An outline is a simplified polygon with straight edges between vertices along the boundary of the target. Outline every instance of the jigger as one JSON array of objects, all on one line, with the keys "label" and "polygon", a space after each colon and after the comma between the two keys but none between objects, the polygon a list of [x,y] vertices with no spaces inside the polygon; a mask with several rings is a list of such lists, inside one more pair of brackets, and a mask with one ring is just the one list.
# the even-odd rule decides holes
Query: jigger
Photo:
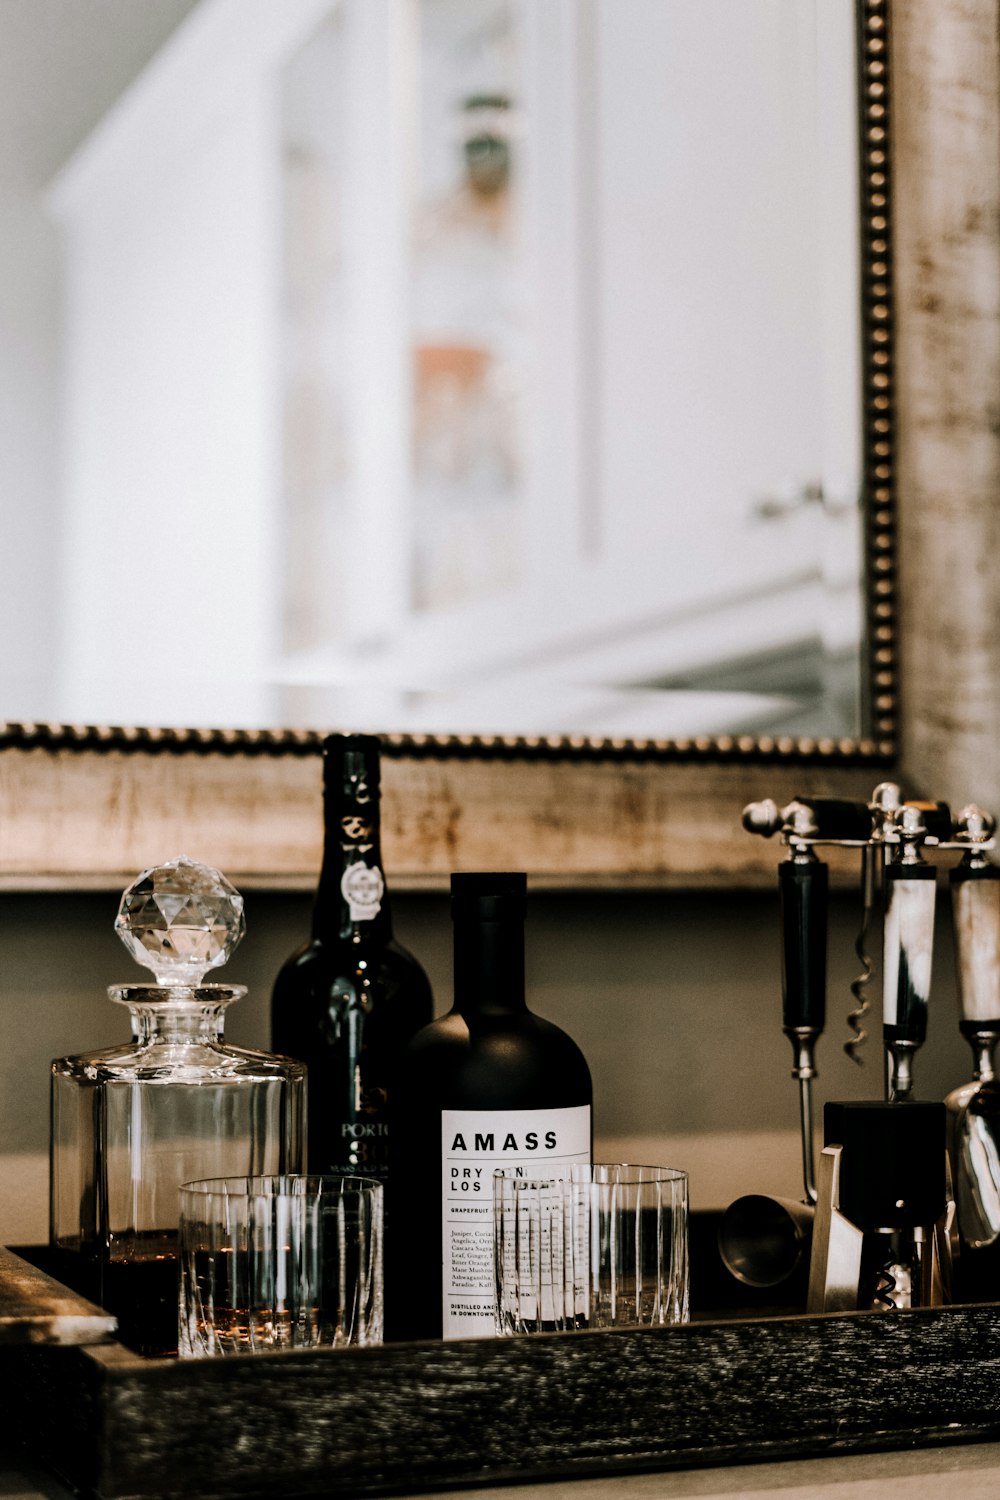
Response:
[{"label": "jigger", "polygon": [[760,1194],[747,1194],[733,1201],[723,1213],[718,1233],[719,1251],[724,1264],[733,1276],[745,1285],[758,1289],[769,1289],[787,1282],[809,1256],[815,1209],[811,1203]]}]

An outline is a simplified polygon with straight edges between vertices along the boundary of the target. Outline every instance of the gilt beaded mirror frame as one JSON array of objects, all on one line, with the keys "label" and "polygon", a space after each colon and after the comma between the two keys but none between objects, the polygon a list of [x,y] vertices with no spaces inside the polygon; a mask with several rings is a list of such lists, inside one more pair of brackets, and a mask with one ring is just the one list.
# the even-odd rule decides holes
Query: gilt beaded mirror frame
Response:
[{"label": "gilt beaded mirror frame", "polygon": [[[974,544],[986,521],[981,500],[998,467],[987,396],[996,367],[997,317],[991,286],[967,279],[968,258],[983,248],[996,255],[996,183],[946,104],[955,86],[971,91],[984,141],[996,145],[995,0],[966,4],[925,0],[892,10],[890,0],[857,0],[861,167],[861,293],[866,624],[863,732],[856,738],[713,736],[671,740],[430,735],[385,735],[386,858],[399,884],[439,884],[451,869],[510,866],[512,855],[540,884],[739,884],[772,878],[773,853],[741,834],[738,811],[750,797],[813,790],[867,796],[873,783],[890,774],[926,794],[992,800],[984,758],[996,693],[982,657],[982,568],[967,575],[960,609],[932,560],[941,551],[938,521],[949,521],[947,550]],[[319,732],[210,730],[8,723],[0,728],[0,880],[7,887],[110,885],[177,846],[248,883],[289,888],[311,884],[318,864]],[[963,696],[978,685],[978,714],[960,723]],[[953,315],[960,285],[965,317]],[[947,182],[947,202],[933,189]]]}]

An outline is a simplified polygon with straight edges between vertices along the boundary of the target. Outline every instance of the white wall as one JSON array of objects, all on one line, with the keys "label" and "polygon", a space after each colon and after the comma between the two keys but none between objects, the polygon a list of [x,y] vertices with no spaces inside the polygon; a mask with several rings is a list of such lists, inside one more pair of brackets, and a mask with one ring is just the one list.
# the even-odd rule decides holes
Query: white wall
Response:
[{"label": "white wall", "polygon": [[2,714],[5,718],[46,716],[57,629],[59,438],[60,257],[58,232],[45,213],[41,194],[57,169],[191,7],[195,0],[90,0],[84,5],[67,0],[4,0],[0,13],[0,476],[0,619]]}]

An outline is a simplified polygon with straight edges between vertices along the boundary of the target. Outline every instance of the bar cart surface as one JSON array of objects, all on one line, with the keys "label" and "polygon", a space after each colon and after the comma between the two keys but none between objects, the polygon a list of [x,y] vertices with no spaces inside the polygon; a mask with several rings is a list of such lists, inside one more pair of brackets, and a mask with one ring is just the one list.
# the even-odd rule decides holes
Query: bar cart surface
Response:
[{"label": "bar cart surface", "polygon": [[10,1432],[21,1432],[26,1451],[80,1491],[109,1500],[210,1496],[373,1495],[660,1470],[1000,1439],[1000,1304],[974,1303],[906,1311],[803,1315],[792,1307],[720,1305],[735,1296],[703,1250],[712,1242],[715,1216],[693,1215],[694,1317],[688,1325],[335,1350],[283,1351],[246,1358],[174,1360],[142,1358],[113,1338],[113,1321],[44,1273],[45,1251],[0,1252],[0,1367]]}]

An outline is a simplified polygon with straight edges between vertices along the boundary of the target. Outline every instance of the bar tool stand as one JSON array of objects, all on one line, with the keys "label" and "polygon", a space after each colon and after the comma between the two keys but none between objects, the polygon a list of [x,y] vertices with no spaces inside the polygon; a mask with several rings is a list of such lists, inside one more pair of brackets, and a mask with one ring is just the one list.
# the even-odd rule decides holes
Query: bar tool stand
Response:
[{"label": "bar tool stand", "polygon": [[826,1142],[820,1160],[819,1192],[813,1230],[807,1309],[808,1313],[940,1306],[951,1300],[951,1231],[955,1207],[950,1197],[943,1103],[932,1102],[855,1101],[827,1103],[824,1113]]},{"label": "bar tool stand", "polygon": [[[771,1287],[790,1278],[810,1251],[810,1307],[882,1305],[926,1305],[949,1295],[954,1210],[942,1105],[913,1106],[913,1058],[925,1041],[933,955],[936,872],[924,849],[962,849],[967,868],[983,869],[993,821],[971,806],[955,822],[946,803],[904,800],[897,784],[878,783],[868,803],[801,797],[780,809],[771,798],[747,806],[742,819],[748,831],[767,837],[778,832],[790,855],[779,867],[783,939],[783,1030],[792,1042],[800,1102],[804,1203],[753,1194],[736,1199],[723,1214],[719,1231],[719,1254],[732,1275],[751,1287]],[[811,1088],[816,1074],[815,1048],[825,1022],[827,868],[816,857],[817,844],[858,849],[861,859],[862,920],[855,947],[862,970],[850,987],[855,1005],[848,1018],[853,1034],[844,1049],[858,1062],[870,1004],[866,990],[875,969],[867,950],[868,933],[885,892],[882,1037],[886,1054],[884,1100],[829,1107],[818,1183],[814,1178]],[[869,1257],[884,1252],[883,1263],[895,1266],[890,1297],[887,1281],[868,1301]],[[981,1170],[974,1188],[987,1195],[1000,1231],[1000,1170],[986,1182]],[[978,1109],[995,1108],[1000,1123],[1000,1090],[981,1077]],[[1000,975],[1000,884],[990,884],[995,893],[995,972]],[[1000,1035],[1000,984],[993,984],[991,1014]],[[962,1102],[961,1121],[972,1134],[979,1117]],[[850,1142],[838,1137],[843,1119],[851,1121]],[[967,1156],[983,1145],[981,1137],[970,1140]],[[851,1146],[844,1188],[844,1144]],[[917,1179],[924,1170],[929,1186],[918,1192]],[[857,1196],[869,1172],[875,1184]]]}]

